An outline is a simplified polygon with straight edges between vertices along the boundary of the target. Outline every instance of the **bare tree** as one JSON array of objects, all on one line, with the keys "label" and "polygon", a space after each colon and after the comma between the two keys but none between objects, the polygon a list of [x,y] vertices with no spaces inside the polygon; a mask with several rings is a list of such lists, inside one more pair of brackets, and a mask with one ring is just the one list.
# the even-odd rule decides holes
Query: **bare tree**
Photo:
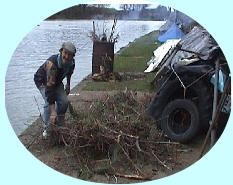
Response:
[{"label": "bare tree", "polygon": [[147,4],[122,4],[120,5],[120,9],[121,9],[125,11],[136,11],[134,10],[140,11],[144,9],[150,5]]},{"label": "bare tree", "polygon": [[121,4],[120,6],[120,10],[121,9],[124,11],[128,11],[128,4]]},{"label": "bare tree", "polygon": [[99,8],[106,8],[110,7],[110,4],[93,4],[92,6]]}]

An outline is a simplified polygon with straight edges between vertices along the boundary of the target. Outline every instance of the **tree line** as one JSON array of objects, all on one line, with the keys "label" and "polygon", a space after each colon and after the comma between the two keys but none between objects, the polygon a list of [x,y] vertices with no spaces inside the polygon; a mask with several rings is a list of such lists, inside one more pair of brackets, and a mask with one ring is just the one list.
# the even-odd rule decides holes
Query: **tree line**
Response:
[{"label": "tree line", "polygon": [[112,19],[116,18],[120,20],[122,19],[137,20],[165,20],[169,15],[170,14],[169,9],[163,6],[158,6],[158,7],[154,9],[150,9],[148,8],[149,4],[122,4],[119,6],[120,10],[117,10],[113,8],[110,8],[110,4],[91,4],[93,5],[85,4],[79,4],[67,9],[61,11],[47,18],[47,20],[62,19],[62,20],[69,19]]}]

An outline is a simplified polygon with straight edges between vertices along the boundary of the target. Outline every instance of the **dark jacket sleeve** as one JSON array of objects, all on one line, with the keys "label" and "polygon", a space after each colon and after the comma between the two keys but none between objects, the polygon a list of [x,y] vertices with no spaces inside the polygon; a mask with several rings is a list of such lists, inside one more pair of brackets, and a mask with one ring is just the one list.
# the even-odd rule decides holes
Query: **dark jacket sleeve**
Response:
[{"label": "dark jacket sleeve", "polygon": [[55,102],[55,93],[56,81],[57,67],[50,61],[46,61],[46,67],[45,65],[46,73],[47,80],[45,94],[47,98],[48,103],[50,104],[54,104]]},{"label": "dark jacket sleeve", "polygon": [[75,61],[73,60],[71,67],[70,66],[69,71],[67,75],[65,76],[71,76],[73,73],[75,66]]}]

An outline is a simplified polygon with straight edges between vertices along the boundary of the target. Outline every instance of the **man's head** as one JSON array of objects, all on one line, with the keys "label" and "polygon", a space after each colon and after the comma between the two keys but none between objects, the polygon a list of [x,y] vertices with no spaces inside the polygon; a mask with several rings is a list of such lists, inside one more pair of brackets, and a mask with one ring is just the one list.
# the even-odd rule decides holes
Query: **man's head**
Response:
[{"label": "man's head", "polygon": [[73,60],[74,55],[75,57],[76,50],[75,46],[70,42],[64,42],[62,45],[61,50],[60,48],[61,57],[63,64],[65,64],[72,60]]}]

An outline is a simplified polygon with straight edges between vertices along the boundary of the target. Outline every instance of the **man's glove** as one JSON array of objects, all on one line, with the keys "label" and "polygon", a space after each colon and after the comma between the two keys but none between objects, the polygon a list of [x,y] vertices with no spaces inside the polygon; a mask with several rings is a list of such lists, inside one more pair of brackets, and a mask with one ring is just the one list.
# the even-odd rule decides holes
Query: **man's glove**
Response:
[{"label": "man's glove", "polygon": [[66,84],[65,91],[68,96],[70,92],[70,85]]}]

